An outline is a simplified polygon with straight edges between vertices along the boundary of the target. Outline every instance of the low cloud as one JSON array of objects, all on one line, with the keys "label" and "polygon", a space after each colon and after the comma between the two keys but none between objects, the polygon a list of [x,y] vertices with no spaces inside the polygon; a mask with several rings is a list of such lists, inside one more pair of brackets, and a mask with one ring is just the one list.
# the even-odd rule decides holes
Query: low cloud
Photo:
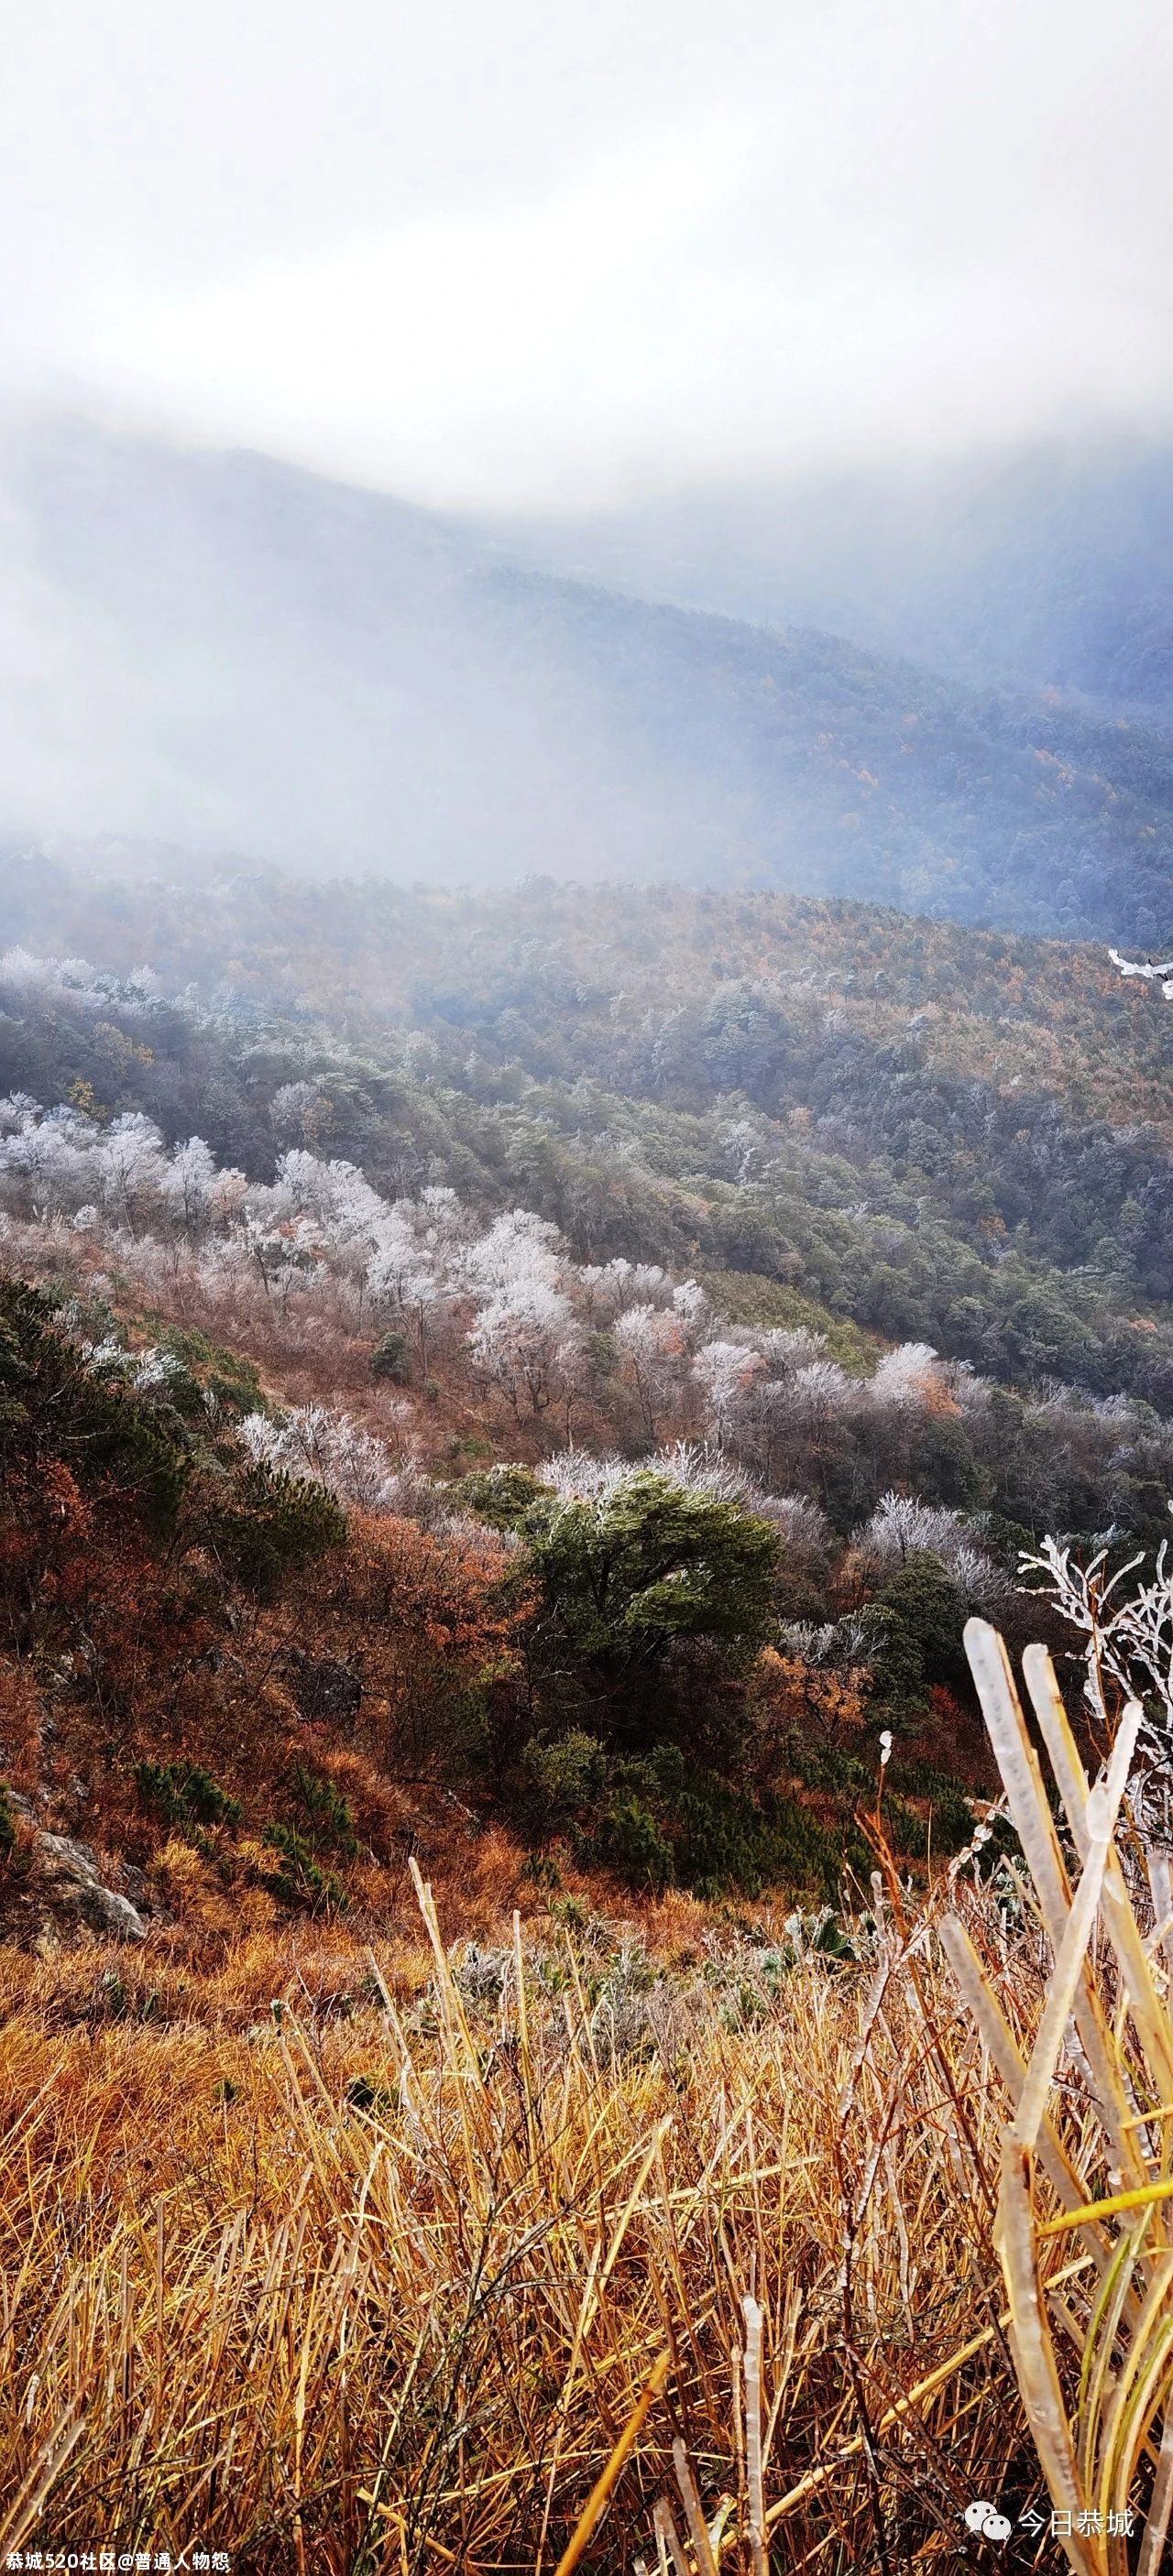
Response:
[{"label": "low cloud", "polygon": [[[1167,18],[1155,1],[1032,0],[939,8],[843,0],[821,12],[761,5],[599,8],[586,26],[504,0],[491,44],[466,0],[390,31],[368,0],[344,0],[330,16],[213,1],[200,33],[126,21],[103,53],[93,11],[74,1],[29,33],[30,56],[11,94],[9,380],[77,383],[127,411],[212,437],[236,439],[432,501],[517,508],[589,505],[706,476],[756,475],[817,457],[912,453],[1103,425],[1164,426],[1173,415]],[[72,88],[85,80],[72,136],[62,130]]]}]

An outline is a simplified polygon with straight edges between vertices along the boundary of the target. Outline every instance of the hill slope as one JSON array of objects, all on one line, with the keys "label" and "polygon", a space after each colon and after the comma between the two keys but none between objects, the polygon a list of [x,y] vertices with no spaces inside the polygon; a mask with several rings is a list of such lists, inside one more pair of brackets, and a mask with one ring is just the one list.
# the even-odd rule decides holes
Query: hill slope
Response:
[{"label": "hill slope", "polygon": [[1120,440],[1101,444],[1059,444],[926,466],[805,474],[774,485],[696,491],[583,520],[511,524],[500,537],[531,560],[581,578],[746,619],[830,629],[875,652],[905,656],[964,685],[1059,692],[1166,730],[1173,724],[1173,453],[1158,445]]},{"label": "hill slope", "polygon": [[[279,1149],[297,1136],[358,1165],[390,1195],[445,1182],[488,1211],[527,1205],[563,1227],[587,1262],[612,1255],[769,1282],[770,1320],[917,1337],[1016,1383],[1055,1374],[1108,1398],[1125,1389],[1173,1411],[1171,1012],[1149,989],[1120,980],[1102,953],[912,920],[877,908],[772,896],[544,887],[474,898],[372,885],[295,886],[276,877],[106,891],[31,867],[0,904],[0,934],[106,970],[40,969],[16,956],[0,972],[0,1088],[92,1103],[105,1118],[142,1109],[175,1141],[198,1132],[221,1159],[267,1179]],[[187,1002],[109,980],[148,963]]]},{"label": "hill slope", "polygon": [[12,845],[47,834],[159,836],[210,852],[235,848],[323,874],[358,865],[409,879],[485,882],[527,874],[707,880],[869,896],[910,909],[1030,930],[1157,940],[1168,922],[1173,829],[1173,752],[1159,737],[1062,708],[985,699],[822,633],[762,629],[519,570],[456,524],[253,457],[187,453],[60,423],[7,434],[2,455],[4,549],[13,604],[0,709],[0,823]]}]

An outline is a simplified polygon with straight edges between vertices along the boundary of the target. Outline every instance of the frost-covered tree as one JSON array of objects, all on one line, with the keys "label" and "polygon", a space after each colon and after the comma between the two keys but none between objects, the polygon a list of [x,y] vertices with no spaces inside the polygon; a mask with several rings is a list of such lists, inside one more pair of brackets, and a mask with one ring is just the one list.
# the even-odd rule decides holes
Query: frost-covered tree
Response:
[{"label": "frost-covered tree", "polygon": [[582,1330],[568,1291],[570,1267],[558,1229],[549,1222],[519,1209],[498,1218],[488,1231],[463,1249],[461,1277],[480,1307],[469,1336],[469,1347],[479,1372],[505,1394],[515,1414],[544,1412],[575,1368],[582,1346]]},{"label": "frost-covered tree", "polygon": [[950,1400],[947,1384],[935,1350],[927,1344],[910,1341],[882,1354],[867,1387],[869,1399],[877,1408],[903,1408],[917,1410],[946,1407]]},{"label": "frost-covered tree", "polygon": [[275,1136],[284,1143],[304,1144],[315,1112],[319,1108],[322,1096],[316,1084],[303,1080],[280,1085],[274,1093],[269,1106],[269,1120]]},{"label": "frost-covered tree", "polygon": [[561,1288],[566,1262],[565,1249],[557,1226],[528,1211],[516,1209],[498,1217],[489,1229],[466,1247],[463,1258],[463,1274],[473,1292],[487,1300],[510,1291],[516,1285],[540,1283],[553,1289]]},{"label": "frost-covered tree", "polygon": [[[317,1403],[294,1409],[277,1418],[258,1412],[247,1415],[240,1424],[240,1437],[253,1460],[322,1483],[340,1499],[377,1512],[393,1512],[401,1508],[403,1455],[353,1422],[349,1416]],[[403,1418],[410,1411],[405,1405],[395,1410]]]},{"label": "frost-covered tree", "polygon": [[855,1541],[857,1556],[881,1580],[916,1553],[933,1554],[946,1568],[969,1607],[990,1609],[1005,1599],[1010,1587],[1006,1574],[992,1560],[957,1512],[892,1491],[886,1493]]},{"label": "frost-covered tree", "polygon": [[750,1335],[736,1341],[730,1338],[714,1339],[702,1345],[696,1356],[694,1369],[717,1443],[724,1444],[752,1385],[765,1374],[765,1359]]},{"label": "frost-covered tree", "polygon": [[206,1142],[198,1137],[193,1137],[176,1146],[160,1174],[157,1186],[164,1206],[172,1209],[187,1236],[193,1239],[204,1230],[212,1213],[217,1172],[214,1158]]},{"label": "frost-covered tree", "polygon": [[95,1153],[98,1174],[100,1203],[135,1234],[150,1199],[159,1197],[167,1168],[161,1134],[154,1122],[138,1111],[119,1115],[102,1135]]},{"label": "frost-covered tree", "polygon": [[516,1417],[527,1407],[535,1415],[546,1411],[580,1348],[580,1337],[570,1300],[560,1289],[539,1277],[517,1278],[509,1288],[503,1288],[482,1307],[468,1340],[479,1371],[504,1392]]},{"label": "frost-covered tree", "polygon": [[653,1442],[659,1437],[664,1415],[678,1406],[689,1363],[689,1343],[684,1323],[672,1307],[665,1309],[645,1303],[629,1307],[619,1315],[613,1327],[613,1340],[620,1355],[622,1374],[636,1392],[646,1436]]}]

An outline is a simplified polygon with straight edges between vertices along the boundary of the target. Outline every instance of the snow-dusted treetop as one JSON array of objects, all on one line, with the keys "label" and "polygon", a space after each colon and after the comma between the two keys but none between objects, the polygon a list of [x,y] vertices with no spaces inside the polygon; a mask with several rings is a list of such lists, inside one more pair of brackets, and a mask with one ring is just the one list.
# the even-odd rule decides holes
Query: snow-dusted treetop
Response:
[{"label": "snow-dusted treetop", "polygon": [[1147,981],[1156,981],[1160,983],[1164,999],[1173,999],[1173,960],[1158,962],[1148,959],[1137,961],[1127,960],[1114,948],[1110,948],[1108,953],[1111,961],[1124,978],[1137,977]]}]

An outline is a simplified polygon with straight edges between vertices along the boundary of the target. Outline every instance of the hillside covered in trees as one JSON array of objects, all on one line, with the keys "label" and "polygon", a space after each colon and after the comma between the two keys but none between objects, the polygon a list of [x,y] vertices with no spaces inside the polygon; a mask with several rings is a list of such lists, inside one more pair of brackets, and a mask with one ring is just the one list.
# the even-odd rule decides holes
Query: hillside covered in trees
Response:
[{"label": "hillside covered in trees", "polygon": [[[0,1081],[49,1105],[79,1097],[108,1115],[141,1108],[172,1143],[197,1132],[218,1159],[266,1180],[283,1145],[301,1143],[356,1164],[391,1196],[435,1177],[486,1209],[522,1204],[559,1225],[583,1260],[611,1255],[768,1281],[777,1318],[813,1319],[793,1298],[887,1338],[918,1337],[1009,1382],[1050,1373],[1104,1396],[1128,1389],[1167,1409],[1169,1080],[1173,1018],[1146,986],[1121,981],[1104,952],[906,920],[877,908],[651,891],[622,897],[542,886],[477,901],[358,885],[302,890],[265,878],[101,890],[32,864],[11,883],[2,925],[13,940],[96,962],[61,973],[11,958],[0,997]],[[157,985],[126,980],[147,965]]]},{"label": "hillside covered in trees", "polygon": [[[1038,2413],[994,2330],[1000,2102],[1046,2003],[1047,1971],[1024,1872],[1057,1845],[1041,1785],[990,1722],[989,1628],[1058,1659],[1047,1719],[1071,1816],[1138,1674],[1148,1736],[1131,1812],[1147,1834],[1160,1807],[1167,1589],[1129,1593],[1166,1539],[1173,1459],[1168,1006],[1095,950],[809,899],[535,884],[508,898],[217,876],[110,886],[39,860],[9,873],[0,964],[0,2008],[11,2119],[3,2202],[29,2253],[0,2323],[8,2533],[85,2538],[98,2492],[172,2553],[221,2538],[259,2568],[310,2567],[532,2566],[600,2522],[603,2566],[633,2566],[669,2475],[693,2516],[719,2483],[729,2529],[777,2531],[776,2563],[875,2564],[876,2492],[841,2413],[854,2368],[881,2392],[879,2493],[950,2565],[973,2489],[1036,2510]],[[1155,2091],[1108,1990],[1106,1932],[1082,1989],[1111,2061],[1095,2096],[1067,2072],[1045,2136],[1064,2208],[1148,2168],[1113,2103]],[[737,2506],[765,2338],[775,2388],[759,2505]],[[1146,2047],[1162,2058],[1158,1972],[1137,1933]],[[868,2283],[866,2310],[843,2323],[843,2245]],[[1119,1574],[1124,1627],[1098,1629],[1103,1582]],[[1076,2255],[1071,2334],[1094,2343]],[[625,2472],[630,2423],[654,2428]]]},{"label": "hillside covered in trees", "polygon": [[[95,946],[95,964],[9,953],[0,969],[0,1250],[10,1278],[38,1282],[48,1307],[13,1307],[16,1417],[28,1329],[68,1384],[166,1453],[165,1580],[213,1560],[218,1618],[237,1628],[241,1567],[200,1516],[225,1478],[234,1531],[257,1517],[257,1648],[282,1715],[259,1770],[205,1635],[162,1688],[151,1650],[136,1662],[125,1727],[93,1735],[90,1648],[20,1644],[22,1663],[71,1672],[50,1769],[57,1820],[79,1831],[92,1798],[142,1859],[175,1816],[141,1789],[192,1759],[250,1831],[300,1834],[304,1872],[344,1885],[277,1792],[302,1720],[296,1674],[324,1669],[322,1796],[355,1815],[350,1766],[365,1760],[370,1866],[395,1863],[368,1818],[405,1776],[519,1837],[519,1849],[651,1886],[759,1887],[775,1875],[835,1898],[871,1739],[887,1724],[903,1743],[891,1781],[909,1854],[963,1832],[981,1765],[959,1638],[968,1611],[995,1608],[1012,1633],[1039,1613],[1015,1592],[1020,1556],[1055,1532],[1123,1559],[1164,1539],[1173,1469],[1169,1134],[1159,1106],[1170,1015],[1093,953],[907,920],[883,910],[698,894],[599,896],[544,887],[475,903],[360,886],[296,890],[265,879],[96,895],[58,870],[11,887],[9,925]],[[355,1547],[399,1550],[393,1651],[409,1708],[371,1680],[361,1621],[337,1628]],[[315,1492],[323,1600],[266,1557],[266,1513],[285,1529]],[[421,1657],[408,1605],[414,1583],[444,1638],[487,1632],[485,1649]],[[189,1668],[221,1710],[205,1727],[188,1709]],[[114,1503],[103,1480],[78,1507],[94,1530]],[[28,1580],[57,1607],[69,1596],[45,1563]],[[1111,1110],[1148,1092],[1154,1117],[1122,1125]],[[708,1788],[678,1770],[686,1740]]]},{"label": "hillside covered in trees", "polygon": [[1054,693],[1167,730],[1173,718],[1173,642],[1169,605],[1173,568],[1173,458],[1164,439],[1118,436],[1045,442],[945,459],[808,469],[770,484],[692,490],[584,519],[515,520],[502,536],[532,561],[590,580],[756,622],[819,628],[983,690]]}]

